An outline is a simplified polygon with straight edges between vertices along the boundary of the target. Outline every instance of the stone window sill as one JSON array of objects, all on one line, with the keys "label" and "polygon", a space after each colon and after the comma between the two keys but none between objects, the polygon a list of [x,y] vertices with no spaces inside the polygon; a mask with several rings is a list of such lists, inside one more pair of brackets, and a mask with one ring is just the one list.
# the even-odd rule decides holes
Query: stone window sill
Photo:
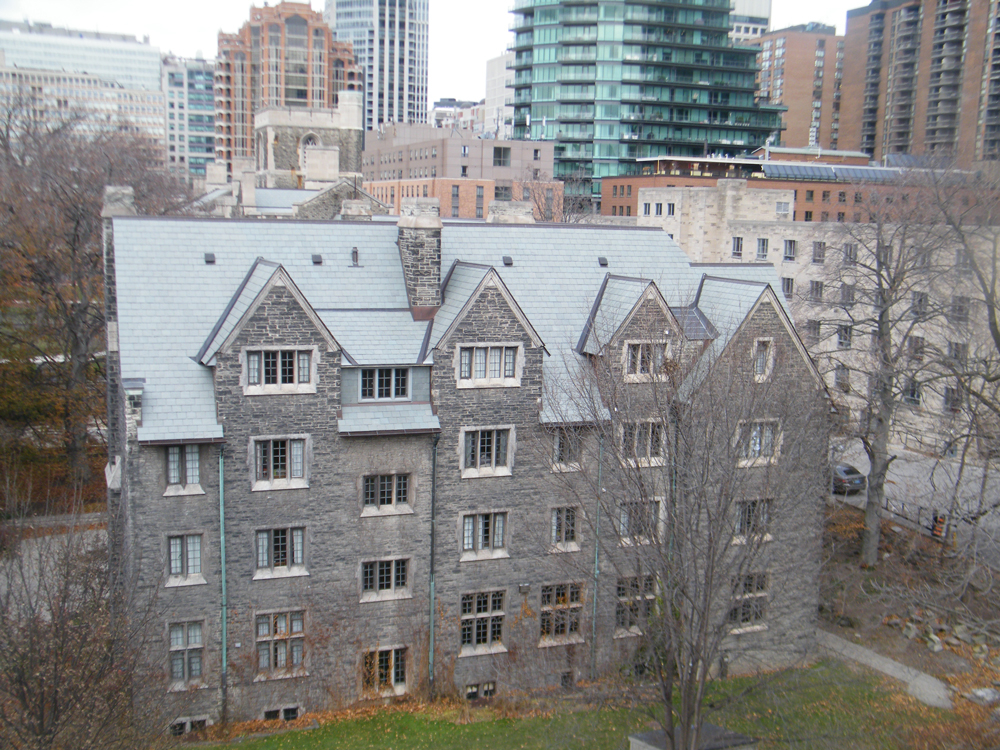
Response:
[{"label": "stone window sill", "polygon": [[408,589],[401,590],[371,591],[361,593],[360,603],[392,601],[412,599],[414,594]]},{"label": "stone window sill", "polygon": [[305,677],[309,676],[308,670],[300,667],[290,670],[286,670],[277,672],[261,673],[255,676],[253,682],[256,683],[277,680],[282,680]]},{"label": "stone window sill", "polygon": [[317,393],[317,388],[315,383],[305,383],[301,384],[252,385],[244,386],[243,391],[245,396],[288,395],[314,394]]},{"label": "stone window sill", "polygon": [[408,515],[414,514],[413,508],[408,504],[399,504],[395,505],[375,506],[364,506],[361,513],[361,518],[374,517],[386,517]]},{"label": "stone window sill", "polygon": [[731,635],[739,635],[767,631],[769,627],[765,624],[759,624],[755,625],[749,625],[742,627],[732,629],[729,633]]},{"label": "stone window sill", "polygon": [[585,640],[582,634],[572,634],[567,636],[547,637],[543,637],[538,644],[538,648],[546,648],[585,643]]},{"label": "stone window sill", "polygon": [[732,540],[731,545],[745,545],[749,543],[750,539],[763,543],[766,542],[770,542],[774,539],[771,534],[768,533],[763,535],[752,535],[749,537],[745,535],[735,535]]},{"label": "stone window sill", "polygon": [[200,484],[180,485],[182,484],[171,484],[166,487],[163,497],[189,496],[196,495],[202,495],[206,494]]},{"label": "stone window sill", "polygon": [[501,642],[488,645],[468,646],[462,646],[458,656],[459,658],[497,654],[507,653],[507,649]]},{"label": "stone window sill", "polygon": [[182,576],[172,575],[168,577],[164,585],[165,588],[183,587],[208,584],[203,575],[199,574],[191,574],[193,575]]},{"label": "stone window sill", "polygon": [[304,565],[294,565],[292,566],[283,566],[270,569],[259,569],[255,571],[252,581],[278,579],[310,576],[310,574]]},{"label": "stone window sill", "polygon": [[627,629],[621,628],[616,628],[614,636],[614,639],[621,639],[638,637],[642,635],[642,633],[640,629],[636,627]]},{"label": "stone window sill", "polygon": [[465,551],[461,553],[460,562],[485,561],[485,560],[508,559],[510,555],[506,548],[493,549],[470,551]]},{"label": "stone window sill", "polygon": [[186,683],[182,681],[172,681],[167,689],[167,693],[180,693],[208,689],[210,686],[199,681],[195,682]]},{"label": "stone window sill", "polygon": [[551,469],[552,473],[569,473],[581,471],[581,464],[578,462],[572,462],[570,463],[556,463],[552,464]]},{"label": "stone window sill", "polygon": [[555,554],[579,552],[581,548],[578,542],[564,542],[550,545],[549,554]]},{"label": "stone window sill", "polygon": [[252,488],[252,492],[261,492],[276,491],[292,489],[306,489],[309,487],[308,480],[304,478],[294,478],[292,479],[282,479],[267,481],[256,481]]},{"label": "stone window sill", "polygon": [[461,479],[476,478],[503,477],[513,475],[509,466],[504,467],[490,468],[470,468],[462,469]]}]

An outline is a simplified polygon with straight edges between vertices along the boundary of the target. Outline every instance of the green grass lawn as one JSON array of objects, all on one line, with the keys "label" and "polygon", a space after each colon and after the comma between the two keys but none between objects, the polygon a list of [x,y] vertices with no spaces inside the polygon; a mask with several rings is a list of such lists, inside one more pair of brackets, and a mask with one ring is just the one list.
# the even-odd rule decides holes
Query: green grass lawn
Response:
[{"label": "green grass lawn", "polygon": [[[899,689],[866,675],[860,675],[838,662],[825,662],[811,668],[788,672],[762,685],[737,702],[708,714],[707,720],[762,739],[760,750],[783,748],[853,748],[879,750],[907,747],[905,728],[915,724],[947,720],[948,714],[923,707],[901,696]],[[310,731],[296,732],[238,743],[239,750],[469,750],[515,750],[559,750],[577,748],[592,750],[625,750],[627,734],[647,725],[650,715],[640,709],[615,708],[578,710],[567,708],[548,716],[512,720],[492,718],[488,708],[473,710],[474,723],[458,724],[447,715],[387,711],[374,717],[337,721]],[[736,679],[714,685],[708,702],[719,700],[724,694],[744,689],[756,681]]]}]

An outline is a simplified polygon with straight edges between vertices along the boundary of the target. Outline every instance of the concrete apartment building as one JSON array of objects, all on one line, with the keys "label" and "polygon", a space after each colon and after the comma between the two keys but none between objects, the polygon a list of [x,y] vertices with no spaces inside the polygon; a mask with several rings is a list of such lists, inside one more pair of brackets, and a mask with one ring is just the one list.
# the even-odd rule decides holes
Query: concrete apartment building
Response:
[{"label": "concrete apartment building", "polygon": [[514,114],[513,101],[515,93],[513,87],[513,71],[514,55],[513,51],[508,51],[498,57],[487,60],[486,91],[484,106],[484,132],[499,140],[510,140],[513,136],[513,118]]},{"label": "concrete apartment building", "polygon": [[997,7],[986,0],[875,0],[871,4],[848,12],[845,42],[844,84],[842,91],[841,147],[862,150],[880,161],[901,154],[952,157],[959,166],[967,167],[979,160],[995,160],[1000,154],[1000,72],[993,70],[1000,62],[1000,39],[993,31]]},{"label": "concrete apartment building", "polygon": [[117,130],[139,135],[148,141],[154,163],[161,166],[166,156],[165,95],[161,87],[160,51],[149,44],[148,36],[141,42],[133,36],[68,29],[41,24],[0,21],[0,90],[6,100],[28,102],[34,117],[56,124],[71,116],[85,115],[78,131],[85,134]]},{"label": "concrete apartment building", "polygon": [[788,108],[782,115],[782,130],[780,140],[775,145],[797,148],[806,147],[821,147],[825,149],[837,149],[839,144],[841,98],[844,58],[844,37],[836,35],[836,27],[811,23],[766,33],[757,39],[761,50],[758,55],[760,96],[773,104]]},{"label": "concrete apartment building", "polygon": [[365,189],[380,200],[400,209],[402,199],[412,197],[438,197],[446,215],[464,218],[483,218],[491,200],[506,201],[524,199],[526,187],[531,200],[538,206],[537,220],[560,220],[564,184],[552,179],[554,144],[550,142],[506,141],[477,138],[468,130],[447,131],[427,125],[419,126],[394,125],[367,135],[362,167]]},{"label": "concrete apartment building", "polygon": [[365,94],[365,130],[374,130],[388,123],[427,123],[428,99],[427,88],[428,76],[429,0],[327,0],[323,15],[338,41],[352,44],[356,60],[363,73],[363,87]]},{"label": "concrete apartment building", "polygon": [[220,33],[215,82],[216,123],[216,159],[226,164],[228,173],[232,174],[233,160],[254,156],[254,116],[257,111],[267,108],[275,108],[331,110],[337,107],[339,91],[352,91],[360,86],[360,76],[350,44],[335,41],[321,14],[304,3],[282,2],[275,6],[251,7],[249,19],[236,34]]},{"label": "concrete apartment building", "polygon": [[186,175],[190,179],[205,179],[207,165],[215,162],[215,108],[214,85],[215,61],[211,60],[180,58],[168,55],[162,59],[162,88],[166,101],[165,119],[166,139],[165,164],[170,172],[180,175]]},{"label": "concrete apartment building", "polygon": [[760,46],[760,38],[770,30],[772,0],[731,0],[730,25],[730,38],[734,44],[749,46]]},{"label": "concrete apartment building", "polygon": [[[773,399],[758,399],[747,414],[781,445],[782,430],[802,436],[767,454],[748,437],[723,440],[715,462],[732,465],[758,494],[772,464],[798,477],[788,494],[768,495],[768,569],[751,593],[723,594],[725,645],[736,669],[794,660],[814,649],[826,438],[824,422],[804,415],[829,412],[825,391],[793,330],[772,267],[694,266],[664,232],[658,230],[441,221],[435,201],[409,201],[398,221],[250,221],[136,217],[126,188],[110,188],[104,214],[109,386],[109,497],[111,540],[139,577],[141,590],[156,591],[158,624],[148,655],[163,673],[141,686],[176,734],[228,719],[291,718],[335,705],[422,692],[432,680],[438,690],[485,698],[527,688],[570,686],[579,679],[619,669],[641,643],[643,617],[630,591],[647,592],[621,572],[637,545],[668,544],[656,510],[673,499],[663,440],[622,441],[621,452],[664,496],[640,509],[626,496],[596,534],[582,519],[597,513],[586,492],[558,490],[620,449],[601,453],[584,425],[578,442],[566,442],[580,419],[561,379],[603,357],[633,390],[657,376],[631,372],[642,347],[660,343],[672,372],[684,373],[682,394],[716,371],[696,366],[709,356],[734,362],[738,389],[771,388],[798,406],[776,422]],[[148,281],[185,277],[196,293],[179,301],[173,285]],[[760,347],[779,364],[749,373]],[[600,542],[602,566],[597,578],[588,566]]]}]

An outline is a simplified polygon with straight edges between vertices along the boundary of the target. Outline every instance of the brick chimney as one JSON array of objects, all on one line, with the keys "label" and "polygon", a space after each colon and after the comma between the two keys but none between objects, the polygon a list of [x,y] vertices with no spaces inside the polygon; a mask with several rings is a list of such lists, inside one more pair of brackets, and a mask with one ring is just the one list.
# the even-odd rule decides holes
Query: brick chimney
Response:
[{"label": "brick chimney", "polygon": [[442,224],[439,213],[439,199],[418,198],[402,200],[398,228],[398,244],[410,308],[414,320],[430,320],[441,303],[441,242]]}]

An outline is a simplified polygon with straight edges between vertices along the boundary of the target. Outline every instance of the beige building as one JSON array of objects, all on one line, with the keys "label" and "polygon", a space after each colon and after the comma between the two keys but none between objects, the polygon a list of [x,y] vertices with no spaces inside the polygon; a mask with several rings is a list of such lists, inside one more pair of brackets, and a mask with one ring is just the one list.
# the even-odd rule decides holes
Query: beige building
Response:
[{"label": "beige building", "polygon": [[364,183],[363,188],[378,200],[389,205],[391,214],[400,215],[403,200],[415,198],[436,198],[440,201],[442,215],[450,218],[483,219],[489,214],[491,201],[500,204],[518,201],[530,203],[536,221],[559,222],[563,220],[563,183],[556,181],[513,181],[510,192],[498,192],[497,181],[488,179],[460,178],[431,178],[425,179],[383,180]]},{"label": "beige building", "polygon": [[[863,420],[869,390],[868,373],[874,370],[870,328],[864,322],[870,315],[875,296],[861,267],[872,225],[864,223],[791,221],[788,209],[794,198],[794,190],[756,187],[744,179],[719,179],[716,185],[703,187],[639,188],[637,226],[660,226],[673,237],[695,263],[765,263],[774,265],[797,327],[835,397],[844,420]],[[955,250],[937,249],[942,270],[917,281],[894,313],[894,356],[898,360],[900,402],[893,426],[893,440],[898,445],[939,456],[953,439],[967,430],[968,420],[954,382],[932,369],[930,352],[975,352],[977,331],[986,330],[983,323],[977,329],[972,277],[955,266]],[[910,307],[928,310],[927,315],[911,313]]]},{"label": "beige building", "polygon": [[844,37],[836,35],[835,27],[816,23],[809,23],[770,32],[760,37],[758,59],[760,70],[758,77],[760,95],[771,103],[788,107],[782,115],[781,145],[794,148],[808,147],[839,148],[841,82],[843,73]]}]

